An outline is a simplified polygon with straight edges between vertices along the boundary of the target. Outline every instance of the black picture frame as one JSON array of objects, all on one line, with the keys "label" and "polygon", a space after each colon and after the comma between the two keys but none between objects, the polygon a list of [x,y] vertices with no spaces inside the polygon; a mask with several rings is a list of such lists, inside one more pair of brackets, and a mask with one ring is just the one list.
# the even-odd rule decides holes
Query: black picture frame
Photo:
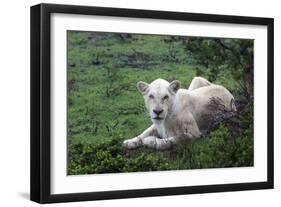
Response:
[{"label": "black picture frame", "polygon": [[[31,60],[31,144],[30,161],[31,159],[30,180],[30,199],[35,202],[42,203],[81,201],[140,197],[203,193],[245,190],[264,189],[271,189],[274,185],[274,150],[273,152],[274,112],[273,100],[274,90],[273,51],[274,39],[274,20],[270,18],[203,14],[145,10],[81,6],[46,4],[40,4],[31,7]],[[268,106],[267,111],[268,115],[267,120],[267,181],[263,182],[255,182],[231,184],[205,185],[201,186],[174,187],[115,191],[97,192],[91,192],[68,194],[50,194],[51,184],[50,174],[51,164],[50,155],[51,145],[50,141],[51,119],[50,109],[51,105],[51,87],[50,82],[51,78],[50,61],[50,34],[51,30],[50,15],[53,13],[61,13],[91,15],[141,18],[188,21],[215,23],[225,23],[255,25],[262,25],[267,26],[267,47],[267,73],[268,77],[267,84],[267,90],[268,94],[267,101]]]}]

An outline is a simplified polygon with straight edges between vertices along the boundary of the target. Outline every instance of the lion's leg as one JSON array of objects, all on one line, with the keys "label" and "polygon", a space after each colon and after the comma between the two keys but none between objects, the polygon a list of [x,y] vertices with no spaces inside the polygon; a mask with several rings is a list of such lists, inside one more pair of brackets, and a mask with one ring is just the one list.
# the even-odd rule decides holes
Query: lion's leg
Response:
[{"label": "lion's leg", "polygon": [[192,139],[199,138],[201,135],[201,133],[197,124],[195,120],[193,120],[195,119],[191,120],[188,122],[189,123],[185,125],[184,130],[184,137],[189,138],[187,139]]},{"label": "lion's leg", "polygon": [[143,139],[154,134],[155,134],[155,129],[153,125],[152,125],[141,134],[136,137],[129,139],[125,140],[123,143],[124,146],[129,149],[134,149],[142,146],[143,144]]},{"label": "lion's leg", "polygon": [[211,85],[211,83],[207,80],[201,77],[197,77],[193,78],[193,79],[188,89],[188,90],[192,90],[202,87]]},{"label": "lion's leg", "polygon": [[201,133],[197,123],[193,115],[189,112],[183,112],[184,116],[184,118],[181,118],[184,120],[182,125],[181,132],[183,132],[183,134],[179,137],[185,138],[189,140],[193,139],[198,138],[201,136]]},{"label": "lion's leg", "polygon": [[173,137],[163,138],[161,139],[154,136],[150,136],[143,139],[143,145],[149,148],[151,148],[159,150],[164,150],[169,149],[175,144],[176,144],[177,141],[178,140]]}]

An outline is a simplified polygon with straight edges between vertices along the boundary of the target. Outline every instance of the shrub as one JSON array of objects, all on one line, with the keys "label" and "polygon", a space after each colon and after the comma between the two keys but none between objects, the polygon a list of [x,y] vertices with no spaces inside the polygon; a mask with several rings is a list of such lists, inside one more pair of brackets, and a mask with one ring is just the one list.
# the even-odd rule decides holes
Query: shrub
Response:
[{"label": "shrub", "polygon": [[96,145],[88,144],[69,144],[69,157],[68,174],[72,175],[81,174],[103,173],[124,172],[150,171],[157,170],[163,170],[170,169],[168,163],[167,159],[151,152],[149,150],[132,154],[128,153],[122,146],[120,140],[114,138],[113,140]]}]

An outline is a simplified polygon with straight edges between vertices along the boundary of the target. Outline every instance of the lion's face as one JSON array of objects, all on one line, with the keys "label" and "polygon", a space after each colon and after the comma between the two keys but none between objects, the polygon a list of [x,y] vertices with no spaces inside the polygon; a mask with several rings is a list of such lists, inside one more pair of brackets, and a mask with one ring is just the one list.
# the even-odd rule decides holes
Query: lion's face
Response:
[{"label": "lion's face", "polygon": [[161,79],[157,79],[150,84],[148,84],[144,82],[138,82],[137,86],[139,91],[143,94],[145,102],[145,104],[149,112],[150,116],[151,119],[153,123],[160,123],[164,121],[173,105],[175,97],[175,95],[177,91],[180,87],[180,82],[176,80],[170,83],[165,80]]}]

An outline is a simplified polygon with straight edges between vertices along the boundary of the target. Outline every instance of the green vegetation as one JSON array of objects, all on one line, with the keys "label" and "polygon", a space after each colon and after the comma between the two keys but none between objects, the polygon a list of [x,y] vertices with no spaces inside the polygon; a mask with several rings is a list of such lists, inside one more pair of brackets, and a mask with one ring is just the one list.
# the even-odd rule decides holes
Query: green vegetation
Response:
[{"label": "green vegetation", "polygon": [[[67,64],[68,86],[68,174],[74,175],[79,174],[126,172],[161,170],[190,169],[247,166],[253,166],[253,80],[253,41],[249,40],[227,39],[209,39],[167,36],[128,34],[68,31],[68,55]],[[142,96],[136,89],[136,83],[141,80],[148,83],[160,77],[169,81],[176,79],[181,81],[183,87],[187,87],[195,75],[200,75],[214,82],[222,84],[232,92],[237,100],[238,113],[234,116],[216,120],[204,137],[191,143],[180,145],[170,150],[164,151],[157,151],[144,148],[132,151],[128,151],[122,147],[122,140],[134,137],[150,126],[151,122],[145,108]]]}]

